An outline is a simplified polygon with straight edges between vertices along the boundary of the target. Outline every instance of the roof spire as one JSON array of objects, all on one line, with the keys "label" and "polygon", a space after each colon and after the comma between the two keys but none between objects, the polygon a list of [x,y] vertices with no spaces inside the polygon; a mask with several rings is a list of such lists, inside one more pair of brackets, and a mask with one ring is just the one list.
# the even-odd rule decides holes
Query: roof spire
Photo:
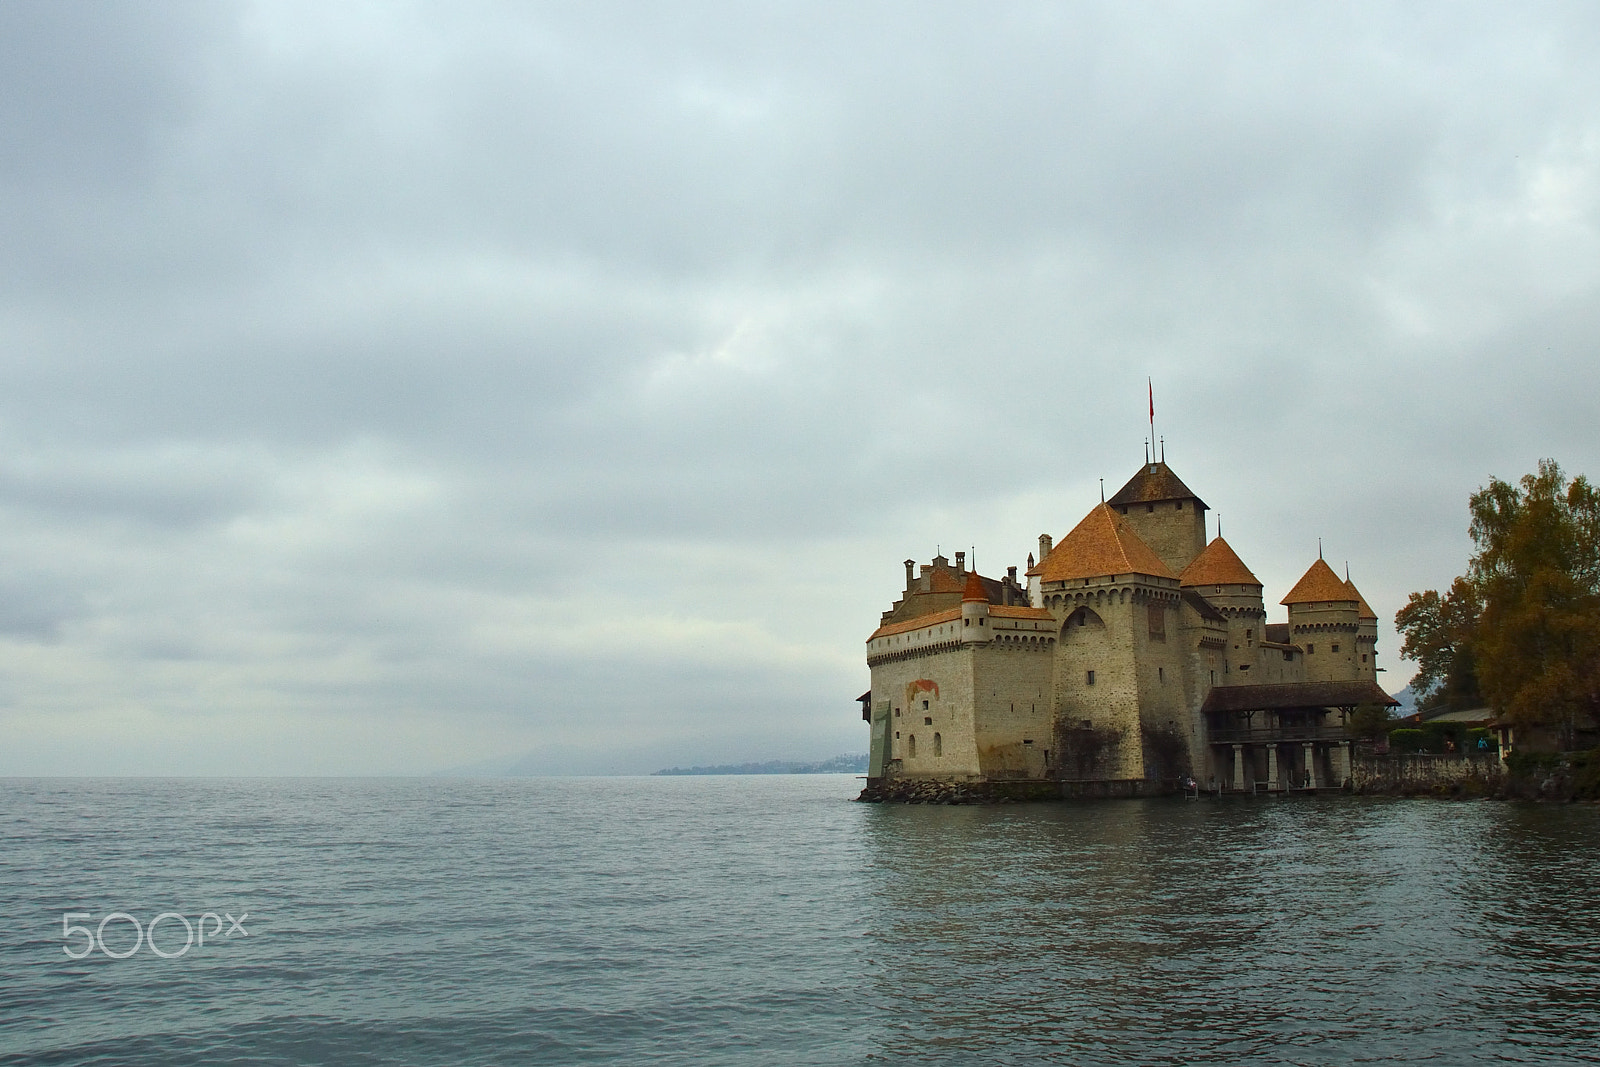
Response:
[{"label": "roof spire", "polygon": [[1164,434],[1160,439],[1160,462],[1164,463]]},{"label": "roof spire", "polygon": [[1347,559],[1345,566],[1346,573],[1345,578],[1346,582],[1350,582],[1350,572],[1349,563]]},{"label": "roof spire", "polygon": [[1319,560],[1323,559],[1323,550],[1322,539],[1320,536],[1318,539],[1318,554]]},{"label": "roof spire", "polygon": [[1104,484],[1104,480],[1102,476],[1099,480],[1100,482],[1100,494],[1101,502],[1103,505],[1105,501]]},{"label": "roof spire", "polygon": [[1217,537],[1222,538],[1222,518],[1221,513],[1218,513],[1216,517],[1217,523]]}]

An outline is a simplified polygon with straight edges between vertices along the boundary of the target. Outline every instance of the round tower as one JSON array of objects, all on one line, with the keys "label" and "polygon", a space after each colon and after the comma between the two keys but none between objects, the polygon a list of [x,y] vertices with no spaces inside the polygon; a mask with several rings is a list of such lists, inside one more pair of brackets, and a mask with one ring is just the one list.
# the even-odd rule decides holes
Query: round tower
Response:
[{"label": "round tower", "polygon": [[982,581],[975,571],[968,573],[963,592],[961,607],[962,627],[960,640],[964,643],[988,642],[991,638],[989,603]]},{"label": "round tower", "polygon": [[1263,585],[1222,537],[1218,535],[1180,574],[1181,585],[1201,596],[1227,619],[1228,639],[1222,677],[1217,678],[1216,684],[1248,684],[1268,681],[1252,675],[1252,668],[1258,664],[1260,642],[1265,639],[1266,614],[1262,595]]},{"label": "round tower", "polygon": [[1360,597],[1319,557],[1281,603],[1287,607],[1291,640],[1303,649],[1306,681],[1356,681],[1362,676],[1358,636],[1360,631]]},{"label": "round tower", "polygon": [[1377,683],[1376,644],[1378,633],[1378,617],[1349,579],[1347,570],[1345,584],[1358,603],[1358,627],[1356,636],[1358,677]]}]

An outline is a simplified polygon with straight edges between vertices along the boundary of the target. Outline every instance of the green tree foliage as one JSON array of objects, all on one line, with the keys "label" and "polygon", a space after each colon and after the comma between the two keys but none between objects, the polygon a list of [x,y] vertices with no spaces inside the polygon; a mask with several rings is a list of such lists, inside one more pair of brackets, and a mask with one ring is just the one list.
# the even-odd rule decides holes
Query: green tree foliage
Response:
[{"label": "green tree foliage", "polygon": [[1412,595],[1396,617],[1396,625],[1405,638],[1401,653],[1419,662],[1417,683],[1431,706],[1461,706],[1481,696],[1515,724],[1557,726],[1570,738],[1576,724],[1600,717],[1600,493],[1581,475],[1569,481],[1554,460],[1542,460],[1537,473],[1524,476],[1517,486],[1495,478],[1470,498],[1470,532],[1476,550],[1467,571],[1443,598],[1434,590]]},{"label": "green tree foliage", "polygon": [[1389,707],[1373,704],[1364,704],[1357,707],[1350,716],[1349,728],[1358,738],[1371,739],[1385,735],[1394,725],[1395,721]]},{"label": "green tree foliage", "polygon": [[1420,667],[1413,683],[1418,693],[1418,707],[1423,710],[1446,708],[1458,710],[1482,705],[1483,700],[1479,687],[1474,647],[1474,636],[1483,610],[1477,589],[1468,578],[1457,578],[1444,597],[1434,590],[1411,594],[1407,604],[1396,615],[1396,628],[1405,637],[1400,654],[1417,662]]}]

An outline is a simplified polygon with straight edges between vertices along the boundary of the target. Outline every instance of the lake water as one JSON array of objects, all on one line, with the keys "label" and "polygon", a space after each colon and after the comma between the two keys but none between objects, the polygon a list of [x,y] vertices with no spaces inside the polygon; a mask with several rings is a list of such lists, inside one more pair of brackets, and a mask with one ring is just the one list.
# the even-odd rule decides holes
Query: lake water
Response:
[{"label": "lake water", "polygon": [[[1339,798],[1118,801],[999,807],[915,807],[850,804],[859,782],[843,775],[712,778],[453,780],[0,780],[0,1064],[837,1064],[1600,1063],[1600,808]],[[133,925],[114,911],[157,926],[158,956],[136,939]],[[207,941],[176,955],[203,914]]]}]

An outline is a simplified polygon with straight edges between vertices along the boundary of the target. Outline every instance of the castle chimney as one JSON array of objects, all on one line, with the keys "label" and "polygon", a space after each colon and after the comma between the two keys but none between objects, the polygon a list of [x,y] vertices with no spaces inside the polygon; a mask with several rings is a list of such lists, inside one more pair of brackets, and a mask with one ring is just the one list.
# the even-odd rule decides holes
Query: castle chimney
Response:
[{"label": "castle chimney", "polygon": [[1052,549],[1053,545],[1053,540],[1050,534],[1041,534],[1038,541],[1039,547],[1039,557],[1040,561],[1047,557]]},{"label": "castle chimney", "polygon": [[907,588],[909,588],[914,580],[914,575],[915,561],[911,559],[904,560]]},{"label": "castle chimney", "polygon": [[956,572],[959,574],[965,572],[965,561],[966,553],[963,551],[957,551],[955,554]]},{"label": "castle chimney", "polygon": [[1014,584],[1016,583],[1018,566],[1013,565],[1007,567],[1007,575],[1009,580]]}]

